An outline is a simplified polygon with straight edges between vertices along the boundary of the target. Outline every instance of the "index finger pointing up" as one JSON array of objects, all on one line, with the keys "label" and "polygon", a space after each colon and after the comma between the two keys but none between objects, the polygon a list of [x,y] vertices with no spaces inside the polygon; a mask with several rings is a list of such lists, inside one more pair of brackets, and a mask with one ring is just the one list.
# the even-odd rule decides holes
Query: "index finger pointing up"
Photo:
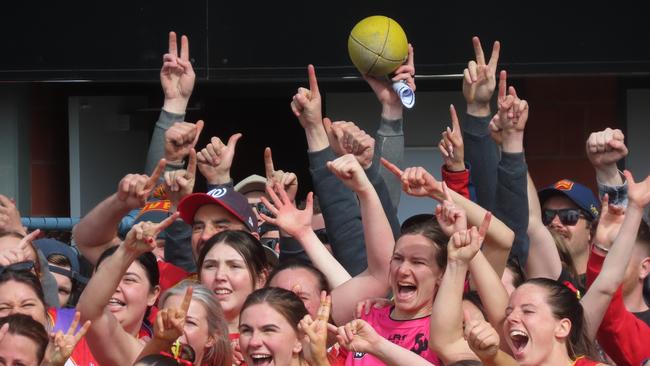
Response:
[{"label": "index finger pointing up", "polygon": [[308,73],[309,85],[311,93],[311,97],[317,96],[321,95],[319,93],[319,89],[315,72],[315,70],[314,66],[310,64],[309,66],[308,64]]},{"label": "index finger pointing up", "polygon": [[264,160],[265,172],[267,179],[271,179],[273,176],[274,171],[275,173],[274,166],[272,156],[272,152],[270,148],[271,147],[266,147],[264,153]]},{"label": "index finger pointing up", "polygon": [[155,186],[158,181],[158,180],[164,171],[166,164],[166,160],[161,158],[158,164],[147,182],[146,187],[147,188],[151,188]]},{"label": "index finger pointing up", "polygon": [[475,53],[476,61],[478,65],[485,65],[485,63],[484,52],[483,52],[480,40],[477,36],[476,36],[472,38],[473,45]]},{"label": "index finger pointing up", "polygon": [[178,57],[177,39],[176,34],[176,33],[172,31],[169,33],[168,46],[168,53],[174,56]]},{"label": "index finger pointing up", "polygon": [[459,121],[455,108],[453,104],[451,104],[449,109],[452,123],[452,131],[455,132],[460,132],[460,128]]},{"label": "index finger pointing up", "polygon": [[503,69],[500,73],[499,77],[498,92],[498,98],[502,98],[506,96],[507,82],[507,72]]},{"label": "index finger pointing up", "polygon": [[185,293],[181,306],[181,311],[182,309],[183,314],[187,314],[192,298],[193,291],[193,287],[192,286],[188,286]]}]

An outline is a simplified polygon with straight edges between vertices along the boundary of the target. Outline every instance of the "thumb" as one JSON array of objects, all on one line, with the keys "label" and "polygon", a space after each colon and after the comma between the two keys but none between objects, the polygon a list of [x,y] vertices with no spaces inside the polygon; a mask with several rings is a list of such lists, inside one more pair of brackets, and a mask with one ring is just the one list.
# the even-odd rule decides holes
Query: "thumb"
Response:
[{"label": "thumb", "polygon": [[200,134],[204,126],[204,121],[202,120],[200,120],[195,123],[196,128],[196,134],[192,144],[192,147],[196,146],[200,136]]},{"label": "thumb", "polygon": [[234,150],[238,141],[243,135],[240,133],[236,133],[229,138],[227,146],[230,148],[232,148]]},{"label": "thumb", "polygon": [[330,136],[332,131],[332,122],[329,118],[325,117],[324,117],[322,122],[323,124],[323,126],[328,136]]}]

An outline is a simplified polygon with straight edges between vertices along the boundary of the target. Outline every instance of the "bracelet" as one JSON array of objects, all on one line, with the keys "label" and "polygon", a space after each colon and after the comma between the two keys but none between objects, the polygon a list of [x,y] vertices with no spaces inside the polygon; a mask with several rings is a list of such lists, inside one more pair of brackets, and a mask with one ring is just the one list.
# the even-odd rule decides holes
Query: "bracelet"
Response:
[{"label": "bracelet", "polygon": [[605,253],[608,253],[609,251],[609,249],[602,246],[595,242],[594,241],[593,246],[596,248],[600,250]]}]

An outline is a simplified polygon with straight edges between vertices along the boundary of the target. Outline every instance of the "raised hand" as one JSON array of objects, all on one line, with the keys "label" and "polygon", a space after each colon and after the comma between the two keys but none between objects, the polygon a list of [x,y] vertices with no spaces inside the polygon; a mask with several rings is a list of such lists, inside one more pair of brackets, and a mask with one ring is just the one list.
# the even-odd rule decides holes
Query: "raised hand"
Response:
[{"label": "raised hand", "polygon": [[31,242],[36,239],[37,239],[40,234],[40,229],[37,229],[32,232],[26,235],[19,243],[16,247],[10,248],[0,251],[0,265],[5,267],[15,263],[18,263],[31,260],[37,260],[37,258],[34,258],[33,250],[31,246]]},{"label": "raised hand", "polygon": [[624,209],[620,207],[614,206],[609,204],[609,197],[606,193],[601,200],[601,209],[594,241],[599,246],[606,248],[610,248],[615,239],[624,220]]},{"label": "raised hand", "polygon": [[638,208],[642,209],[650,203],[650,175],[645,178],[645,180],[638,182],[638,183],[634,181],[634,177],[632,175],[629,171],[625,170],[624,173],[626,179],[628,183],[628,201],[629,199],[628,207],[632,204]]},{"label": "raised hand", "polygon": [[180,56],[177,45],[177,38],[175,32],[169,32],[168,51],[163,57],[163,64],[160,74],[161,85],[165,96],[164,109],[169,112],[180,114],[184,114],[190,97],[192,92],[196,77],[189,57],[189,42],[186,36],[181,36],[181,45]]},{"label": "raised hand", "polygon": [[196,145],[198,141],[201,132],[204,126],[204,122],[200,120],[195,124],[184,122],[175,122],[165,133],[165,159],[169,162],[180,164],[183,160]]},{"label": "raised hand", "polygon": [[382,158],[381,161],[385,168],[391,172],[402,181],[402,188],[404,192],[412,196],[421,197],[430,197],[440,201],[444,200],[442,186],[437,180],[422,167],[417,167],[407,168],[404,172],[386,159]]},{"label": "raised hand", "polygon": [[311,232],[312,232],[311,223],[313,212],[313,193],[308,193],[304,210],[299,210],[291,200],[281,184],[276,182],[274,186],[267,186],[267,192],[273,203],[272,203],[262,195],[261,199],[264,204],[271,212],[276,217],[270,217],[262,213],[260,215],[264,221],[272,225],[276,225],[283,231],[295,238],[299,238]]},{"label": "raised hand", "polygon": [[625,137],[621,130],[617,129],[606,128],[605,130],[591,133],[586,142],[586,150],[587,156],[596,171],[598,181],[603,184],[610,185],[619,185],[623,184],[616,165],[617,162],[627,156],[628,150],[624,142]]},{"label": "raised hand", "polygon": [[225,184],[231,181],[230,172],[235,153],[236,144],[242,136],[241,132],[231,136],[228,141],[227,145],[223,144],[219,137],[212,137],[210,142],[207,146],[197,153],[197,159],[199,171],[205,177],[208,184]]},{"label": "raised hand", "polygon": [[299,323],[299,327],[305,334],[303,341],[303,349],[305,352],[305,357],[310,365],[314,365],[327,364],[327,350],[328,324],[331,307],[331,296],[322,290],[320,306],[318,312],[317,319],[314,321],[308,313]]},{"label": "raised hand", "polygon": [[340,156],[346,154],[353,154],[364,169],[368,169],[372,164],[374,153],[375,142],[374,138],[358,127],[353,122],[341,121],[331,122],[330,118],[323,118],[323,124],[327,133],[330,145],[336,154]]},{"label": "raised hand", "polygon": [[26,232],[22,225],[20,213],[17,208],[14,201],[5,196],[0,194],[0,231],[15,232],[25,234]]},{"label": "raised hand", "polygon": [[454,233],[467,230],[467,220],[465,210],[455,205],[448,188],[444,182],[442,182],[443,192],[445,198],[441,205],[437,205],[436,208],[435,213],[437,220],[443,231],[447,236],[452,236]]},{"label": "raised hand", "polygon": [[338,158],[333,161],[327,162],[328,169],[335,175],[351,190],[358,193],[373,188],[362,167],[353,154],[347,154]]},{"label": "raised hand", "polygon": [[529,108],[527,101],[520,99],[514,87],[507,87],[507,75],[506,71],[501,71],[499,79],[498,104],[498,113],[494,117],[490,123],[490,127],[493,138],[498,135],[495,141],[500,144],[505,152],[516,153],[523,151],[523,139],[525,127],[528,118]]},{"label": "raised hand", "polygon": [[476,227],[472,227],[471,229],[463,230],[456,232],[451,236],[447,247],[448,253],[448,259],[451,261],[461,262],[467,264],[473,259],[480,249],[481,241],[478,231]]},{"label": "raised hand", "polygon": [[316,77],[315,70],[313,65],[308,65],[308,69],[309,89],[307,89],[300,87],[294,96],[290,105],[293,112],[299,120],[303,128],[306,129],[320,127],[322,123],[322,104],[318,84]]},{"label": "raised hand", "polygon": [[452,124],[452,128],[447,127],[445,131],[442,134],[442,138],[439,143],[438,147],[443,157],[444,163],[448,170],[457,172],[465,170],[464,157],[464,149],[462,133],[455,108],[452,103],[450,106],[450,113]]},{"label": "raised hand", "polygon": [[482,360],[492,359],[496,356],[499,350],[500,342],[499,336],[495,329],[489,323],[484,320],[476,319],[472,319],[467,312],[464,312],[464,320],[465,324],[464,331],[464,336],[471,350]]},{"label": "raised hand", "polygon": [[166,163],[165,159],[161,159],[150,177],[146,175],[136,174],[128,174],[118,183],[118,189],[116,193],[117,199],[123,203],[130,210],[144,206],[147,199],[156,186],[158,180],[164,171]]},{"label": "raised hand", "polygon": [[297,174],[290,172],[285,172],[281,170],[275,170],[272,156],[272,152],[270,148],[266,146],[264,153],[264,158],[265,172],[267,180],[267,187],[273,187],[278,182],[284,189],[291,202],[295,202],[295,198],[298,188],[298,183]]},{"label": "raised hand", "polygon": [[344,347],[351,352],[373,353],[378,345],[383,338],[376,332],[372,326],[362,319],[356,319],[338,328],[338,332],[337,339],[340,345]]},{"label": "raised hand", "polygon": [[414,56],[413,46],[409,44],[408,53],[408,57],[405,63],[395,70],[392,80],[385,78],[380,78],[367,75],[361,75],[370,86],[374,92],[377,98],[382,105],[382,115],[384,118],[394,120],[402,117],[402,105],[399,97],[392,88],[392,83],[396,81],[405,80],[408,86],[415,92],[416,88],[414,79],[415,75]]},{"label": "raised hand", "polygon": [[173,342],[184,334],[184,328],[188,311],[192,298],[193,288],[190,286],[187,288],[181,304],[181,308],[167,308],[159,310],[156,316],[156,320],[154,324],[154,338],[171,343]]},{"label": "raised hand", "polygon": [[192,193],[194,187],[196,174],[197,160],[197,155],[194,149],[190,149],[188,165],[186,170],[169,171],[164,173],[165,189],[167,196],[174,206],[177,206],[182,198]]},{"label": "raised hand", "polygon": [[46,349],[44,359],[41,365],[53,366],[58,365],[63,366],[70,357],[75,347],[78,343],[85,335],[91,325],[91,321],[87,320],[77,332],[77,328],[80,320],[80,313],[76,311],[74,319],[70,325],[68,330],[65,334],[60,330],[56,333],[50,333],[50,339]]},{"label": "raised hand", "polygon": [[496,86],[496,72],[500,50],[500,44],[498,40],[494,42],[490,59],[486,65],[482,47],[478,37],[473,37],[472,39],[476,60],[469,61],[468,66],[464,71],[463,86],[462,85],[463,94],[468,105],[468,113],[477,116],[488,116],[490,112],[489,104]]},{"label": "raised hand", "polygon": [[156,247],[156,239],[159,233],[170,225],[179,217],[179,213],[176,212],[159,223],[145,222],[140,222],[134,225],[127,234],[123,244],[126,249],[138,255],[154,250]]}]

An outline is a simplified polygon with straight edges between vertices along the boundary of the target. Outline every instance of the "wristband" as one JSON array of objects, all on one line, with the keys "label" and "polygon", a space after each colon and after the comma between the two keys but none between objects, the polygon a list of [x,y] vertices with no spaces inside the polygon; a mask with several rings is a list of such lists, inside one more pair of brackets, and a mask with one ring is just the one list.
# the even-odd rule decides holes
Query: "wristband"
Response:
[{"label": "wristband", "polygon": [[172,168],[172,170],[177,170],[184,169],[185,167],[185,162],[182,160],[178,161],[169,161],[166,163],[166,167]]}]

